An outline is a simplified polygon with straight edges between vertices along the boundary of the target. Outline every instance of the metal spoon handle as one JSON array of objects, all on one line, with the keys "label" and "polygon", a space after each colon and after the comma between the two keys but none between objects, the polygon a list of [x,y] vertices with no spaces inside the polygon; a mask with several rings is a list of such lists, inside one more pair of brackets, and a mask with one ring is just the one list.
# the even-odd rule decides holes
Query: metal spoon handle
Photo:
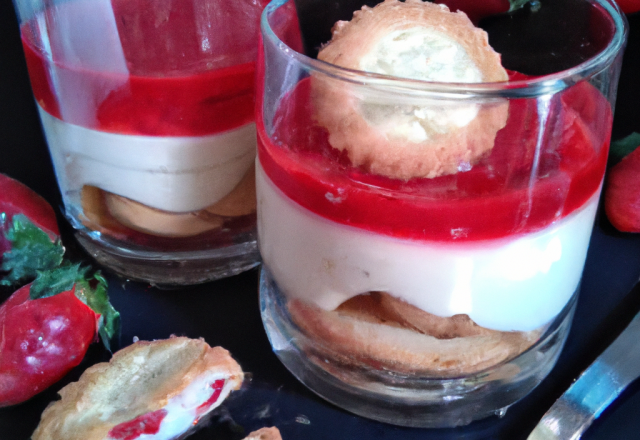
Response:
[{"label": "metal spoon handle", "polygon": [[572,440],[579,439],[584,432],[591,424],[620,394],[630,383],[640,376],[640,313],[638,313],[627,327],[617,338],[581,375],[544,415],[541,420],[529,436],[527,440]]}]

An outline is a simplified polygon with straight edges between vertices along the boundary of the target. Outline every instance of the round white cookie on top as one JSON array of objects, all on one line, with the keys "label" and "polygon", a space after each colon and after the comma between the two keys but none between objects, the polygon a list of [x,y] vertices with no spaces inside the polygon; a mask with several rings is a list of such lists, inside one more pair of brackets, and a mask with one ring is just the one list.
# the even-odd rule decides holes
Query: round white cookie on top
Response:
[{"label": "round white cookie on top", "polygon": [[[347,151],[352,164],[373,173],[399,179],[431,178],[468,169],[493,147],[497,131],[505,126],[508,115],[508,103],[504,100],[490,100],[462,95],[440,99],[435,94],[414,93],[389,85],[382,87],[375,80],[361,86],[355,81],[333,79],[331,75],[314,74],[312,94],[317,122],[328,129],[331,146]],[[355,12],[351,21],[339,21],[334,25],[332,38],[319,52],[318,59],[344,68],[406,79],[443,83],[487,83],[507,81],[509,76],[501,64],[501,57],[489,46],[486,32],[474,26],[463,12],[450,12],[446,6],[415,0],[386,0],[372,8],[366,6]],[[415,87],[418,91],[421,87],[417,82]]]}]

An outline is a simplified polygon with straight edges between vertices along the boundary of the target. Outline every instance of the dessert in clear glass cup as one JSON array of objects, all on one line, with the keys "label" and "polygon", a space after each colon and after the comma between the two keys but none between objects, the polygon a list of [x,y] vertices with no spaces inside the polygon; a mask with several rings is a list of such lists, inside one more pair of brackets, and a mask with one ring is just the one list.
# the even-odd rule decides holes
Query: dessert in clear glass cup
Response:
[{"label": "dessert in clear glass cup", "polygon": [[171,0],[163,3],[144,0],[74,0],[34,1],[14,1],[20,22],[22,39],[33,91],[63,198],[65,212],[81,244],[103,264],[128,277],[163,285],[191,284],[232,275],[259,264],[255,233],[255,195],[253,163],[255,158],[254,89],[256,46],[260,14],[265,4],[257,0],[230,2],[215,0]]},{"label": "dessert in clear glass cup", "polygon": [[[332,41],[323,45],[317,58],[306,55],[303,46],[314,47],[301,33],[295,3],[281,0],[271,3],[262,14],[257,97],[258,158],[256,168],[259,247],[263,262],[260,283],[261,315],[273,349],[286,367],[311,390],[340,407],[369,418],[405,426],[452,427],[502,412],[533,389],[551,370],[565,341],[571,323],[606,166],[618,72],[626,36],[626,22],[613,2],[572,0],[572,14],[590,19],[580,29],[578,60],[555,71],[536,73],[541,53],[516,53],[490,30],[491,41],[506,48],[501,58],[487,45],[487,36],[460,13],[417,0],[388,0],[374,8],[364,7],[351,21],[335,24]],[[508,20],[536,20],[537,9],[527,8]],[[519,71],[509,67],[528,57],[532,59]]]}]

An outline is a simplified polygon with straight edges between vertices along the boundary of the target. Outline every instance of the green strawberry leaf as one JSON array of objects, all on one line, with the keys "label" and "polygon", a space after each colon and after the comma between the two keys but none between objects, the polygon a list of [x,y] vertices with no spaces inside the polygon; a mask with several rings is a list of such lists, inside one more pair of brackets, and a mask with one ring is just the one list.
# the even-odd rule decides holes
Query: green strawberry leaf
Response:
[{"label": "green strawberry leaf", "polygon": [[612,142],[610,146],[610,152],[609,157],[610,165],[612,166],[616,164],[633,151],[640,146],[640,133],[635,132],[622,139]]},{"label": "green strawberry leaf", "polygon": [[0,281],[0,285],[11,286],[35,278],[38,270],[46,270],[59,266],[63,260],[64,248],[59,239],[52,241],[48,234],[34,224],[23,214],[13,215],[12,221],[5,225],[5,217],[0,217],[0,228],[11,245],[11,250],[2,255],[2,262],[0,270],[9,273]]},{"label": "green strawberry leaf", "polygon": [[509,0],[510,6],[510,8],[508,12],[511,12],[521,8],[529,2],[531,0]]},{"label": "green strawberry leaf", "polygon": [[99,334],[104,345],[107,350],[111,351],[111,343],[120,333],[120,315],[110,303],[107,291],[107,282],[100,272],[96,272],[91,279],[84,278],[78,281],[76,285],[75,293],[77,297],[91,308],[95,313],[100,315]]},{"label": "green strawberry leaf", "polygon": [[33,282],[30,289],[30,298],[33,300],[50,297],[60,293],[68,291],[72,289],[78,280],[83,279],[88,269],[81,267],[79,263],[73,264],[68,263],[52,269],[42,271],[38,271],[36,279]]}]

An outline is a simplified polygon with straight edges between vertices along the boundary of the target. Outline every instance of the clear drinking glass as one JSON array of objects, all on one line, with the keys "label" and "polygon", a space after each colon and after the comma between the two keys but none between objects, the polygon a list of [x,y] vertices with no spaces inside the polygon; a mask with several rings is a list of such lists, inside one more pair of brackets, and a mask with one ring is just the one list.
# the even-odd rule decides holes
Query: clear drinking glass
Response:
[{"label": "clear drinking glass", "polygon": [[[356,414],[399,425],[447,428],[499,413],[531,391],[551,371],[570,328],[606,165],[617,80],[626,34],[626,21],[612,1],[574,0],[565,11],[579,18],[565,53],[551,56],[504,27],[501,21],[488,23],[490,40],[501,54],[511,79],[507,82],[474,84],[422,82],[344,69],[306,56],[302,46],[315,47],[302,39],[296,8],[292,0],[277,0],[263,12],[258,67],[258,142],[257,183],[259,247],[263,261],[260,286],[262,319],[275,352],[296,377],[322,397]],[[398,115],[419,112],[448,116],[459,111],[505,119],[501,124],[484,123],[472,126],[467,136],[490,138],[493,147],[476,162],[460,162],[457,172],[433,178],[393,179],[376,172],[373,166],[354,166],[346,150],[367,141],[365,152],[378,147],[370,128],[398,124]],[[533,6],[506,18],[528,36],[527,21],[545,19]],[[571,64],[558,67],[545,59]]]},{"label": "clear drinking glass", "polygon": [[225,1],[219,0],[15,0],[32,88],[64,201],[65,213],[83,246],[103,264],[128,277],[165,285],[191,284],[233,275],[258,264],[259,256],[256,247],[254,165],[255,154],[254,85],[259,18],[264,5],[260,0]]}]

